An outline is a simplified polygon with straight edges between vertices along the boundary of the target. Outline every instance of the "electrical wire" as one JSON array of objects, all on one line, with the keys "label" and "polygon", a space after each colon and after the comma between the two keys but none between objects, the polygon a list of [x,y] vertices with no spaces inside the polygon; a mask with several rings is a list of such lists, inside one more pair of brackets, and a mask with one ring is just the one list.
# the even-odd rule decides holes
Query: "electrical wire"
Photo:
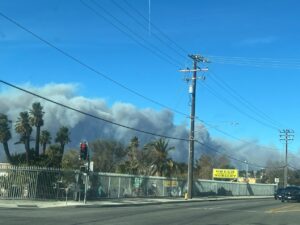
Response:
[{"label": "electrical wire", "polygon": [[235,105],[230,101],[224,97],[220,95],[212,88],[207,84],[204,84],[204,85],[209,92],[217,98],[220,99],[220,100],[233,108],[237,111],[260,124],[264,126],[278,131],[281,129],[274,126],[264,122],[256,118],[250,114],[245,112]]},{"label": "electrical wire", "polygon": [[113,79],[108,75],[103,73],[91,66],[65,51],[51,43],[51,42],[43,38],[11,18],[0,12],[0,16],[9,21],[24,31],[30,34],[45,44],[54,49],[66,57],[79,64],[87,69],[92,72],[98,75],[114,84],[131,93],[141,98],[159,106],[169,110],[186,117],[187,115],[188,114],[179,111],[157,101],[142,94],[135,90],[130,88],[123,84]]},{"label": "electrical wire", "polygon": [[[187,116],[188,115],[177,110],[175,110],[167,106],[147,97],[131,89],[115,80],[114,80],[107,75],[103,73],[102,73],[75,57],[63,50],[59,48],[50,42],[41,37],[19,23],[7,16],[1,12],[0,11],[0,16],[4,18],[23,30],[30,34],[47,45],[51,47],[59,52],[65,56],[71,59],[77,63],[108,80],[113,83],[122,88],[142,98],[160,106],[170,110],[179,114]],[[115,125],[120,125],[120,126],[128,129],[132,129],[138,132],[143,132],[150,135],[158,136],[160,134],[157,134],[150,132],[137,129],[125,126],[121,124],[115,123],[111,121],[98,117],[95,116],[78,110],[78,112],[79,112],[85,115],[100,119],[100,120],[103,119],[104,122],[110,122]],[[1,81],[1,82],[10,86],[26,92],[37,97],[41,98],[45,100],[50,100],[50,102],[63,106],[63,104],[59,103],[33,93],[4,81]],[[181,140],[188,141],[188,139],[179,139],[162,135],[161,136],[161,137],[178,140]],[[68,106],[64,106],[66,107],[70,109],[70,110],[77,111],[77,109]]]},{"label": "electrical wire", "polygon": [[[134,21],[141,27],[146,31],[148,31],[148,28],[137,19],[128,11],[114,0],[112,0],[112,3],[122,11],[129,17]],[[157,39],[163,44],[176,53],[176,54],[184,59],[187,59],[187,54],[185,55],[181,53],[167,42],[159,36],[156,34],[152,32],[152,36],[153,36]]]},{"label": "electrical wire", "polygon": [[217,85],[231,96],[237,101],[243,105],[249,110],[256,114],[257,115],[263,120],[270,121],[268,122],[272,124],[275,126],[282,127],[282,124],[277,121],[273,120],[272,118],[252,104],[246,99],[239,94],[232,88],[222,79],[218,76],[213,71],[209,70],[209,72],[211,76],[210,77]]},{"label": "electrical wire", "polygon": [[[277,68],[280,67],[293,67],[299,69],[300,67],[300,59],[287,58],[283,59],[266,58],[266,57],[262,58],[246,57],[232,57],[224,56],[208,55],[206,56],[214,61],[212,62],[227,64],[232,64],[246,66],[253,66],[260,67],[269,66]],[[179,50],[184,54],[188,56],[189,52],[173,40],[160,29],[152,22],[150,22],[151,26],[156,29],[159,33],[171,43]],[[123,2],[146,22],[149,22],[147,18],[136,8],[130,3],[126,0],[123,0]]]},{"label": "electrical wire", "polygon": [[274,130],[278,131],[281,129],[277,127],[265,122],[260,120],[256,118],[252,115],[242,110],[230,101],[224,97],[220,95],[212,88],[207,84],[205,83],[203,83],[203,87],[204,85],[208,91],[217,98],[221,100],[223,102],[230,106],[240,113],[244,115],[254,121],[264,126]]},{"label": "electrical wire", "polygon": [[264,168],[275,169],[284,168],[284,166],[276,167],[263,166],[255,163],[252,163],[247,160],[242,160],[237,158],[233,156],[223,152],[211,147],[212,146],[210,146],[199,141],[195,140],[195,142],[213,151],[223,155],[235,161],[245,164],[247,164],[254,167],[260,168]]},{"label": "electrical wire", "polygon": [[[264,113],[248,101],[240,95],[235,91],[228,85],[223,81],[224,86],[218,81],[214,78],[212,76],[212,78],[222,89],[227,90],[228,93],[245,106],[261,118],[269,120],[269,122],[273,123],[273,125],[276,123],[275,127],[276,126],[281,126],[281,125],[272,119],[266,114]],[[124,12],[130,17],[134,20],[141,26],[145,29],[147,30],[147,28],[137,20],[127,11],[113,0],[113,3],[120,9]],[[125,0],[125,3],[132,9],[136,12],[146,21],[147,21],[147,18],[146,18],[138,11],[131,5]],[[185,56],[182,56],[178,51],[177,54],[185,58]],[[186,52],[182,47],[181,49],[186,53]],[[213,57],[215,56],[210,56]]]},{"label": "electrical wire", "polygon": [[[183,55],[189,55],[190,53],[186,50],[173,40],[160,29],[154,24],[151,21],[150,23],[151,27],[155,28],[161,35],[175,46],[185,54]],[[133,11],[147,22],[149,22],[147,18],[137,9],[131,4],[126,0],[122,1],[125,2],[127,6],[133,10]]]},{"label": "electrical wire", "polygon": [[[82,0],[81,1],[81,3],[90,10],[98,17],[100,17],[104,19],[113,26],[127,36],[144,48],[150,51],[157,56],[167,62],[177,67],[179,67],[182,63],[178,61],[169,55],[162,51],[160,49],[144,38],[139,34],[132,29],[103,7],[98,3],[96,1],[92,0],[91,1],[95,6],[107,15],[114,20],[120,25],[128,31],[126,31],[121,28],[109,19],[105,17],[97,10]],[[151,49],[147,46],[148,45],[151,46]],[[147,43],[147,45],[144,44],[143,43],[143,42]]]},{"label": "electrical wire", "polygon": [[273,58],[269,58],[261,57],[263,58],[245,57],[241,57],[233,56],[235,57],[229,56],[222,56],[208,55],[209,58],[212,58],[222,60],[232,60],[248,62],[255,62],[272,63],[292,63],[290,64],[296,63],[300,65],[300,59],[287,58],[277,59]]},{"label": "electrical wire", "polygon": [[189,115],[185,113],[179,111],[163,104],[157,101],[145,96],[138,92],[111,78],[110,77],[110,76],[103,73],[94,68],[82,61],[63,50],[59,48],[50,42],[35,33],[11,18],[0,12],[0,16],[4,18],[23,30],[30,34],[45,44],[54,49],[68,58],[79,64],[84,67],[109,81],[122,88],[141,98],[146,100],[157,105],[170,110],[178,114],[182,115],[186,117],[189,117]]},{"label": "electrical wire", "polygon": [[288,164],[288,168],[289,167],[296,170],[300,170],[300,169],[290,164]]},{"label": "electrical wire", "polygon": [[[112,2],[127,15],[131,18],[142,27],[147,30],[148,29],[134,17],[126,10],[119,4],[117,3],[113,0]],[[152,23],[150,24],[156,29],[165,37],[170,41],[175,44],[184,52],[186,53],[188,52],[181,47],[175,42],[167,36],[158,28]],[[125,0],[124,2],[139,15],[147,22],[148,22],[148,19],[145,17],[135,8],[129,3]],[[237,140],[247,143],[250,143],[234,137],[232,135],[226,134],[226,135],[231,137]],[[183,56],[181,57],[185,58],[185,56],[177,51],[178,55]],[[160,41],[164,41],[161,39],[156,35],[155,35]],[[219,130],[218,131],[224,134],[226,133]],[[171,47],[169,44],[168,46],[171,48]],[[175,50],[174,47],[173,50]],[[166,44],[165,41],[164,43]],[[246,101],[245,99],[244,101]],[[207,123],[206,124],[207,126]]]},{"label": "electrical wire", "polygon": [[[70,110],[81,114],[101,121],[107,123],[120,127],[149,135],[174,140],[189,142],[191,140],[189,139],[181,138],[165,135],[152,132],[132,127],[122,124],[97,116],[91,114],[75,108],[51,99],[45,97],[33,92],[20,87],[12,84],[3,80],[0,80],[0,82],[6,85],[18,90],[26,93],[44,100],[51,103]],[[247,161],[239,159],[236,158],[231,155],[226,154],[208,145],[197,140],[194,140],[194,142],[198,143],[203,146],[210,149],[211,150],[220,154],[222,154],[233,160],[250,165],[255,167],[266,168],[274,168],[276,167],[270,167],[262,166],[257,164],[251,163]],[[278,167],[276,168],[281,168],[282,167]]]},{"label": "electrical wire", "polygon": [[181,138],[169,136],[148,131],[132,127],[115,122],[112,121],[101,117],[97,116],[91,114],[80,110],[75,108],[61,103],[51,99],[45,97],[25,89],[12,84],[3,80],[0,80],[0,82],[15,89],[17,89],[21,91],[26,93],[44,100],[51,103],[58,105],[62,107],[76,112],[95,119],[111,124],[117,126],[131,130],[141,133],[164,138],[169,139],[184,141],[191,141],[188,139]]},{"label": "electrical wire", "polygon": [[209,55],[211,56],[206,56],[214,62],[214,63],[227,64],[242,66],[264,67],[279,68],[287,68],[300,69],[300,61],[299,59],[295,59],[294,61],[290,59],[279,59],[279,60],[268,58],[256,58],[236,57],[235,57],[213,56]]}]

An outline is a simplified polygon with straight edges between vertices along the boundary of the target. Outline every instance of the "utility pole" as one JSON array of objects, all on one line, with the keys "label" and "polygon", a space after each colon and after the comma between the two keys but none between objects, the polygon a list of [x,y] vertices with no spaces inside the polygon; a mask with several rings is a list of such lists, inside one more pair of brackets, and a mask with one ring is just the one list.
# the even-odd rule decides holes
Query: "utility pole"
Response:
[{"label": "utility pole", "polygon": [[[186,81],[191,81],[191,85],[189,89],[189,91],[191,95],[191,106],[190,123],[190,127],[189,146],[189,150],[188,169],[188,178],[187,197],[188,199],[192,199],[193,195],[193,183],[194,151],[194,147],[195,119],[195,112],[196,90],[197,73],[199,71],[206,71],[209,69],[201,69],[201,68],[197,66],[198,62],[207,62],[209,61],[202,56],[198,55],[189,55],[189,56],[193,61],[193,69],[189,69],[189,68],[181,70],[179,71],[182,72],[193,72],[193,74],[191,78],[187,78]],[[204,75],[203,77],[200,77],[200,79],[205,79]]]},{"label": "utility pole", "polygon": [[294,132],[293,130],[285,129],[280,131],[280,139],[281,141],[285,141],[285,158],[284,175],[284,188],[286,188],[288,183],[288,145],[289,141],[293,141],[294,137]]},{"label": "utility pole", "polygon": [[248,161],[247,160],[243,161],[245,162],[246,168],[246,172],[245,177],[248,183]]}]

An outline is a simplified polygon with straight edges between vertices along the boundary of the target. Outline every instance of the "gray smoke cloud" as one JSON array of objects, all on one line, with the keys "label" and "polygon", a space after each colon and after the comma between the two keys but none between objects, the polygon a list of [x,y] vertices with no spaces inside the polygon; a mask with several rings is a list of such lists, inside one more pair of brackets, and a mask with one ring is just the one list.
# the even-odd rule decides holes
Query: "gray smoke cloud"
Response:
[{"label": "gray smoke cloud", "polygon": [[[40,87],[33,86],[29,84],[21,85],[25,88],[48,98],[98,117],[131,127],[163,135],[187,139],[189,135],[187,123],[175,124],[173,113],[167,110],[156,111],[156,110],[149,108],[140,109],[131,104],[122,102],[116,102],[110,108],[104,99],[98,98],[89,98],[77,95],[78,84],[59,84],[51,83]],[[57,130],[62,126],[67,126],[71,132],[71,142],[69,147],[73,147],[78,146],[80,141],[84,139],[88,141],[92,141],[98,139],[113,139],[127,144],[133,136],[138,136],[142,145],[157,138],[150,135],[137,132],[86,116],[54,104],[17,90],[2,87],[0,94],[1,113],[8,115],[9,119],[13,121],[13,127],[21,111],[29,111],[33,102],[39,102],[43,105],[45,113],[43,129],[49,130],[54,138]],[[273,159],[279,161],[283,158],[279,151],[258,146],[256,141],[252,141],[246,144],[237,144],[224,139],[213,139],[204,125],[198,124],[196,127],[195,139],[204,144],[195,144],[195,159],[199,158],[201,154],[205,153],[214,156],[217,154],[213,149],[223,152],[236,158],[262,165],[265,165],[268,160]],[[184,141],[170,140],[169,144],[177,149],[171,152],[172,158],[178,161],[187,162],[188,154],[188,142]],[[12,130],[13,139],[10,142],[11,153],[23,151],[23,145],[13,145],[18,139],[18,135]],[[0,158],[2,161],[5,159],[2,146],[1,145]],[[237,167],[242,165],[236,162]],[[34,131],[32,135],[34,138]]]}]

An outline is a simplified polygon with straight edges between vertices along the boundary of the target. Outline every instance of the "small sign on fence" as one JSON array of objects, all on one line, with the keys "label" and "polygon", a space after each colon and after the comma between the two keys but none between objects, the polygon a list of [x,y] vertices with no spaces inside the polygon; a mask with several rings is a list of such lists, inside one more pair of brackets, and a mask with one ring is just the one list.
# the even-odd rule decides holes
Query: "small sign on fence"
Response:
[{"label": "small sign on fence", "polygon": [[165,180],[163,183],[164,187],[177,187],[178,185],[178,181],[174,180]]},{"label": "small sign on fence", "polygon": [[135,188],[139,188],[141,185],[143,180],[141,179],[143,178],[136,177],[134,180],[134,186]]}]

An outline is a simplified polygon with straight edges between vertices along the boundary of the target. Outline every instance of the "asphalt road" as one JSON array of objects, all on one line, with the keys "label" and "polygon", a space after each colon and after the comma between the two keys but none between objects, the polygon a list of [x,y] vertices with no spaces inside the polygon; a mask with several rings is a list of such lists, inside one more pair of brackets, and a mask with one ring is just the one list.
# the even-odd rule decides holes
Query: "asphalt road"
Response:
[{"label": "asphalt road", "polygon": [[32,225],[39,224],[46,225],[50,224],[61,225],[94,225],[98,224],[113,225],[133,225],[137,224],[142,225],[159,225],[164,224],[168,225],[183,224],[196,225],[200,224],[213,225],[223,225],[232,224],[243,225],[247,224],[260,225],[275,225],[300,224],[300,203],[283,203],[270,199],[266,200],[239,200],[190,203],[138,206],[123,207],[81,208],[70,207],[41,209],[37,208],[20,208],[12,209],[0,208],[0,224],[11,225]]}]

